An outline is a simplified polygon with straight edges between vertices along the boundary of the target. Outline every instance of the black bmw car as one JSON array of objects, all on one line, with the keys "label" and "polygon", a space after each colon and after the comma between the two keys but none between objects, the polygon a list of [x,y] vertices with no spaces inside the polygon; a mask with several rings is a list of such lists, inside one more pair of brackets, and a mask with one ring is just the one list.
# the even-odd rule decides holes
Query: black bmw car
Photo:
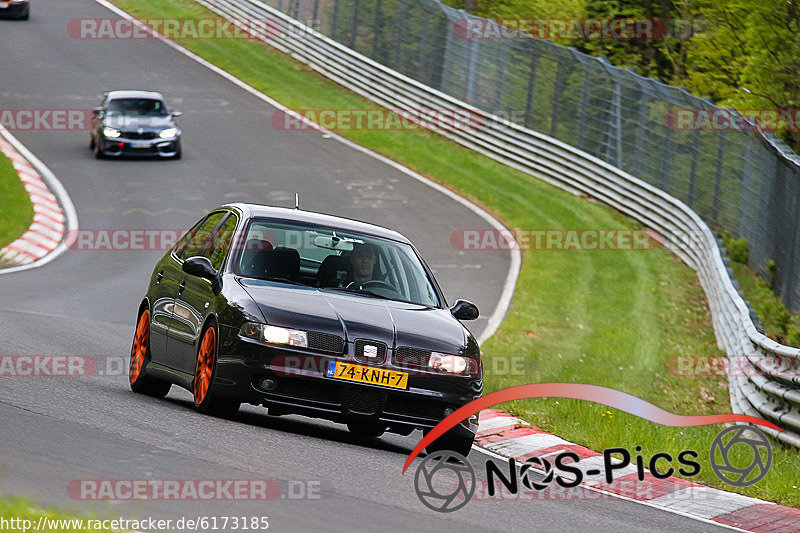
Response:
[{"label": "black bmw car", "polygon": [[23,20],[28,20],[30,16],[30,0],[0,0],[0,18],[11,18]]},{"label": "black bmw car", "polygon": [[[449,308],[431,272],[409,240],[394,231],[366,223],[299,210],[239,203],[224,205],[197,222],[156,265],[139,309],[130,362],[130,383],[133,391],[163,398],[173,383],[192,391],[197,411],[223,416],[232,416],[243,402],[267,407],[270,415],[298,414],[346,423],[351,432],[375,438],[387,431],[408,435],[415,429],[429,430],[458,407],[482,395],[483,379],[479,345],[460,321],[478,318],[477,306],[461,299]],[[474,416],[435,442],[434,446],[468,454],[478,425]]]},{"label": "black bmw car", "polygon": [[156,92],[142,91],[112,91],[105,94],[101,106],[95,108],[90,131],[90,147],[97,159],[115,156],[145,156],[181,159],[181,131],[174,119],[181,116],[181,112],[168,109],[161,94]]}]

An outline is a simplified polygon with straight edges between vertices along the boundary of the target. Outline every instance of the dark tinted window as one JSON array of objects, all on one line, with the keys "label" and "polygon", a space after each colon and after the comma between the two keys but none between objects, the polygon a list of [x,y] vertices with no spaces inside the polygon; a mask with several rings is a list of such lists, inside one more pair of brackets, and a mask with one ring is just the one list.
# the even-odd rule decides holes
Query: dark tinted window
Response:
[{"label": "dark tinted window", "polygon": [[232,240],[237,222],[237,216],[231,215],[214,235],[210,244],[202,254],[210,260],[215,270],[219,270],[224,259],[230,250]]},{"label": "dark tinted window", "polygon": [[111,100],[108,104],[106,112],[108,116],[123,115],[163,116],[168,114],[165,104],[161,100],[149,99],[125,98]]},{"label": "dark tinted window", "polygon": [[182,261],[194,256],[203,255],[206,249],[213,231],[220,222],[225,214],[224,212],[218,212],[210,215],[199,225],[191,232],[187,234],[177,248],[176,256]]}]

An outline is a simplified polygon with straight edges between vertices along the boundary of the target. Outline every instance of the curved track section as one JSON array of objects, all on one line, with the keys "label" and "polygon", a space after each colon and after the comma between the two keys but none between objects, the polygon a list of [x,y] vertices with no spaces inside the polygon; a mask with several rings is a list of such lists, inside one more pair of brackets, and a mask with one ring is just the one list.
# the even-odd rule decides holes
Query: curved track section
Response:
[{"label": "curved track section", "polygon": [[[299,417],[268,417],[262,409],[244,408],[233,422],[195,414],[188,392],[173,390],[166,400],[150,400],[128,391],[126,367],[137,306],[159,251],[96,251],[71,248],[55,261],[37,269],[0,276],[0,355],[84,355],[98,362],[98,372],[82,378],[0,377],[0,491],[4,494],[26,494],[41,504],[130,517],[269,516],[270,529],[281,531],[441,530],[711,531],[710,525],[621,500],[476,502],[449,516],[427,510],[414,495],[412,476],[401,476],[402,463],[421,435],[361,441],[352,437],[344,427]],[[414,241],[437,274],[449,299],[464,297],[474,301],[487,313],[497,305],[509,264],[507,253],[488,253],[469,265],[449,244],[449,235],[458,228],[489,228],[488,222],[460,203],[372,157],[313,131],[279,132],[270,127],[271,108],[255,96],[159,41],[81,41],[70,38],[65,28],[72,18],[108,18],[115,15],[91,0],[39,0],[29,23],[0,22],[0,68],[15,75],[2,77],[0,101],[5,109],[91,109],[102,91],[117,88],[146,88],[165,92],[171,105],[184,111],[184,161],[94,161],[85,132],[16,132],[17,137],[44,161],[69,191],[84,230],[172,230],[186,227],[207,210],[222,202],[238,199],[290,206],[297,191],[305,208],[366,220],[396,228]],[[279,498],[270,502],[230,502],[142,501],[117,504],[82,501],[67,489],[80,479],[154,479],[276,479],[285,498],[291,483],[319,487],[319,499]],[[480,473],[486,458],[474,450],[470,458]],[[473,326],[478,335],[487,325],[480,321]]]}]

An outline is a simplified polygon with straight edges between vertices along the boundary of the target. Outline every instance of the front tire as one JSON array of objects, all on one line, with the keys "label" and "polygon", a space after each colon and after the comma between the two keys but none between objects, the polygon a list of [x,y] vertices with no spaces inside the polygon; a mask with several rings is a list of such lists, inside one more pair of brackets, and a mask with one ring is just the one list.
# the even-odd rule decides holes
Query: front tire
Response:
[{"label": "front tire", "polygon": [[149,361],[151,356],[149,343],[150,337],[150,311],[146,309],[140,314],[131,350],[131,355],[129,367],[129,383],[133,392],[155,397],[162,398],[167,395],[171,387],[171,383],[157,380],[147,374],[146,365]]},{"label": "front tire", "polygon": [[192,390],[194,397],[194,404],[197,411],[204,414],[226,418],[234,416],[239,409],[241,402],[214,397],[213,390],[213,381],[216,375],[217,335],[216,327],[212,323],[204,329],[198,349],[195,372],[192,384]]},{"label": "front tire", "polygon": [[101,142],[93,140],[93,151],[95,159],[100,160],[104,158],[104,156],[103,152],[101,148]]}]

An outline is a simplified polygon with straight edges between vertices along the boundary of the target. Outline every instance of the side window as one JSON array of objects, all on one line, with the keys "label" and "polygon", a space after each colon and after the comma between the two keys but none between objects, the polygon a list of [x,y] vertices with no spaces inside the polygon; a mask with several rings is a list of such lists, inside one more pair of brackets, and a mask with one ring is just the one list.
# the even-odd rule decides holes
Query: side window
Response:
[{"label": "side window", "polygon": [[178,248],[176,254],[179,260],[184,261],[192,256],[202,255],[207,245],[213,231],[226,213],[222,212],[218,212],[210,215],[198,226],[192,231],[188,235]]},{"label": "side window", "polygon": [[224,259],[230,250],[232,240],[236,227],[238,218],[234,215],[230,215],[219,230],[214,236],[210,245],[202,254],[210,260],[215,270],[219,270]]}]

